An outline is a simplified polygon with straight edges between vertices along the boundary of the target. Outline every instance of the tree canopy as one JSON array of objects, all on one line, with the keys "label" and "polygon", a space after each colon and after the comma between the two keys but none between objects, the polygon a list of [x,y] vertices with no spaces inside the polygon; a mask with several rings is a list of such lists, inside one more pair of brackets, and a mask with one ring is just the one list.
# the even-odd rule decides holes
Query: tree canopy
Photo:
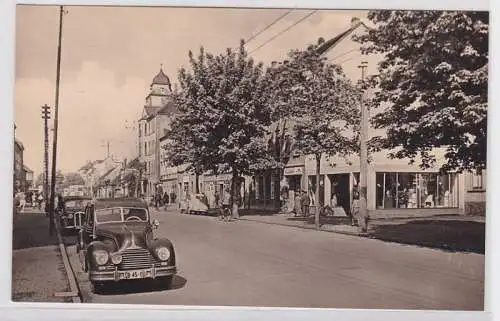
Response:
[{"label": "tree canopy", "polygon": [[181,69],[178,76],[180,87],[174,95],[175,104],[179,107],[179,112],[173,120],[168,135],[169,139],[166,150],[168,159],[175,165],[186,164],[199,173],[210,170],[216,172],[220,171],[220,165],[224,165],[236,175],[251,174],[256,166],[268,158],[264,137],[267,132],[267,127],[270,123],[271,110],[266,100],[263,66],[249,58],[242,41],[238,50],[227,49],[225,53],[216,55],[206,52],[202,47],[196,57],[189,51],[190,69]]},{"label": "tree canopy", "polygon": [[446,148],[444,170],[459,170],[482,169],[486,167],[487,94],[488,78],[487,68],[488,60],[488,12],[412,11],[370,11],[368,17],[374,24],[374,28],[356,40],[362,43],[362,53],[381,53],[385,55],[378,67],[378,74],[371,79],[376,91],[371,104],[384,109],[372,118],[373,127],[386,129],[386,137],[376,137],[373,142],[379,148],[394,149],[390,157],[415,159],[419,155],[422,160],[420,166],[425,168],[433,165],[436,161],[431,149],[438,147]]},{"label": "tree canopy", "polygon": [[295,119],[294,132],[294,149],[304,155],[314,155],[319,157],[323,154],[329,156],[349,154],[358,150],[359,146],[359,139],[358,134],[360,110],[360,90],[353,85],[343,72],[340,66],[331,64],[317,52],[317,48],[322,42],[321,38],[316,45],[312,45],[304,50],[294,50],[289,53],[288,60],[278,63],[274,63],[268,70],[268,76],[272,81],[272,100],[276,117],[285,117]]}]

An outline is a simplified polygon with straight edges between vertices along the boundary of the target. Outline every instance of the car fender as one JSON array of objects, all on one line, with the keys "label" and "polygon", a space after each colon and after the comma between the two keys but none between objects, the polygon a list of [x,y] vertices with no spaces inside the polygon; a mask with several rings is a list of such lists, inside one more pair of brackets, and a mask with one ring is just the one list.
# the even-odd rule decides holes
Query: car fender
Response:
[{"label": "car fender", "polygon": [[96,264],[94,260],[92,255],[93,251],[98,250],[104,250],[111,254],[112,251],[114,250],[110,248],[110,246],[101,241],[96,240],[89,243],[85,252],[85,258],[90,266],[95,266]]},{"label": "car fender", "polygon": [[171,256],[170,261],[172,265],[175,265],[176,260],[176,256],[174,247],[172,243],[169,239],[165,238],[156,238],[158,239],[153,239],[150,243],[150,250],[154,256],[155,255],[155,249],[158,247],[163,246],[167,247],[170,251],[171,252]]}]

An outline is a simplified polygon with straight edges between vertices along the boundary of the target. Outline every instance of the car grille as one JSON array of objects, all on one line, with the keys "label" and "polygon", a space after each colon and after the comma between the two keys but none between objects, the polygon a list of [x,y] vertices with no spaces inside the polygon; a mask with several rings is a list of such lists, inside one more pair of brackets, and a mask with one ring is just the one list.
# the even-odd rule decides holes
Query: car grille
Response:
[{"label": "car grille", "polygon": [[153,257],[151,253],[145,249],[141,248],[139,249],[129,249],[125,250],[122,254],[122,262],[120,265],[121,269],[139,269],[148,268],[153,266],[153,263],[155,266],[160,265],[160,261]]}]

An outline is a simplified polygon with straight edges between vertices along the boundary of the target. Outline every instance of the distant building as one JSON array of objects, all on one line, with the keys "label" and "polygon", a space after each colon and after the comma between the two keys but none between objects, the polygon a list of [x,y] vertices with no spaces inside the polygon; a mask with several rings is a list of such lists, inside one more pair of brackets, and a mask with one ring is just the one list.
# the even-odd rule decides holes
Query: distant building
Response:
[{"label": "distant building", "polygon": [[14,140],[14,192],[24,191],[26,185],[26,181],[24,167],[23,159],[24,147],[22,143],[19,140],[15,139]]},{"label": "distant building", "polygon": [[34,173],[30,168],[25,165],[23,165],[24,174],[25,180],[25,190],[31,189],[33,187],[34,181]]}]

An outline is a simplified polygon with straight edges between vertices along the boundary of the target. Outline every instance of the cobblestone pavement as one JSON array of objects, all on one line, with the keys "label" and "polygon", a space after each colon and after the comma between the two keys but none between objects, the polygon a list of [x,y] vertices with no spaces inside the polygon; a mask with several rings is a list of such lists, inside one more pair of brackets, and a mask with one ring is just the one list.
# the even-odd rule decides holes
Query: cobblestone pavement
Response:
[{"label": "cobblestone pavement", "polygon": [[49,236],[48,225],[48,220],[44,213],[31,211],[27,213],[19,213],[14,223],[13,238],[12,271],[12,300],[16,302],[71,302],[71,299],[57,296],[56,294],[69,291],[69,287],[57,240],[57,235]]}]

